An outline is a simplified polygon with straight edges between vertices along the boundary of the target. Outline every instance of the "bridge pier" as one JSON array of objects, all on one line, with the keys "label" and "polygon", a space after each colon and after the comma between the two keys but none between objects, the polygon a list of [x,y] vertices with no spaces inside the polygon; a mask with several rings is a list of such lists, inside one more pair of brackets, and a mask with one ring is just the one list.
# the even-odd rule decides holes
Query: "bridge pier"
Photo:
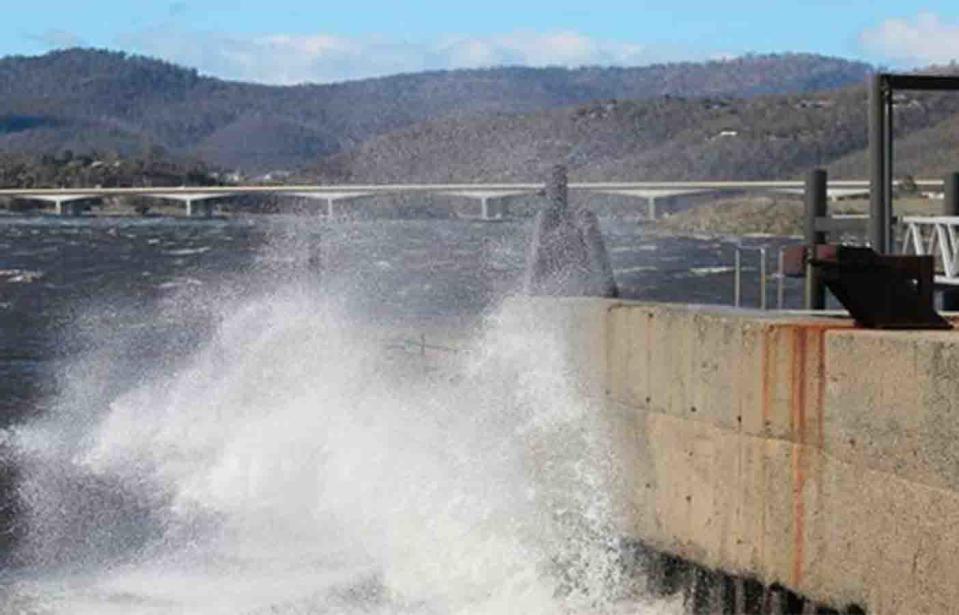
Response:
[{"label": "bridge pier", "polygon": [[501,201],[498,205],[494,197],[482,196],[481,199],[481,219],[485,221],[499,220],[503,218],[503,204]]},{"label": "bridge pier", "polygon": [[186,216],[192,218],[200,218],[207,219],[212,218],[214,205],[210,200],[206,199],[199,200],[189,199],[185,199]]},{"label": "bridge pier", "polygon": [[470,215],[463,215],[462,217],[474,220],[491,221],[503,219],[506,208],[506,199],[510,197],[536,193],[535,189],[512,189],[494,190],[478,185],[475,189],[449,190],[442,191],[443,194],[471,199],[478,199],[480,203],[480,216]]},{"label": "bridge pier", "polygon": [[82,214],[83,208],[81,203],[86,197],[79,198],[73,197],[57,197],[49,200],[54,204],[54,212],[56,216],[63,217],[78,217]]},{"label": "bridge pier", "polygon": [[676,188],[666,187],[636,187],[625,186],[597,189],[596,193],[645,199],[647,208],[647,220],[655,221],[657,217],[657,199],[669,199],[674,197],[714,192],[715,188],[707,187]]},{"label": "bridge pier", "polygon": [[78,217],[80,214],[80,209],[74,200],[57,199],[55,202],[55,215],[62,217]]},{"label": "bridge pier", "polygon": [[337,214],[336,201],[353,199],[368,196],[373,193],[369,191],[335,192],[322,193],[318,192],[298,191],[286,193],[290,196],[303,199],[318,200],[325,201],[326,206],[325,211],[325,217],[332,220]]}]

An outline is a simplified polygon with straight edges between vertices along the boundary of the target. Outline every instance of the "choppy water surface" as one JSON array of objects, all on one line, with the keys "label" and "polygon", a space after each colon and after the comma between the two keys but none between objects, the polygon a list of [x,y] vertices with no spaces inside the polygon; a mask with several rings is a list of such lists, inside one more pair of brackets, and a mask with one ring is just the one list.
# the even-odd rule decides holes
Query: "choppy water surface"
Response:
[{"label": "choppy water surface", "polygon": [[[530,225],[452,221],[378,221],[329,223],[307,218],[261,217],[226,221],[0,219],[0,395],[6,455],[16,465],[18,502],[12,530],[19,538],[8,557],[0,601],[0,612],[75,613],[459,613],[668,612],[677,605],[648,603],[622,574],[613,510],[603,496],[613,473],[596,414],[569,384],[555,324],[499,314],[497,304],[519,284]],[[618,280],[626,296],[657,300],[728,303],[732,246],[719,240],[648,238],[639,225],[615,223],[604,228]],[[420,358],[394,349],[391,340],[423,330],[456,332],[458,352]]]}]

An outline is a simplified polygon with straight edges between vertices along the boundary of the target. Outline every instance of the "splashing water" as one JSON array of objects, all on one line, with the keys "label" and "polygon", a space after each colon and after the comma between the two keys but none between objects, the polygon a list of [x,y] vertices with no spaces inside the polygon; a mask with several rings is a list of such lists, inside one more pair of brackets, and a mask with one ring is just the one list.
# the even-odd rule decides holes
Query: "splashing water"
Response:
[{"label": "splashing water", "polygon": [[611,475],[598,414],[572,384],[559,332],[517,312],[493,314],[462,343],[466,351],[434,362],[388,350],[381,331],[329,297],[295,286],[258,298],[229,301],[211,296],[220,317],[210,337],[177,362],[143,370],[118,394],[99,390],[97,377],[113,359],[106,355],[68,375],[63,399],[46,417],[6,434],[20,470],[19,492],[25,536],[19,549],[20,571],[8,575],[0,601],[0,612],[96,614],[120,613],[275,614],[314,613],[607,613],[631,592],[622,570],[606,483]]}]

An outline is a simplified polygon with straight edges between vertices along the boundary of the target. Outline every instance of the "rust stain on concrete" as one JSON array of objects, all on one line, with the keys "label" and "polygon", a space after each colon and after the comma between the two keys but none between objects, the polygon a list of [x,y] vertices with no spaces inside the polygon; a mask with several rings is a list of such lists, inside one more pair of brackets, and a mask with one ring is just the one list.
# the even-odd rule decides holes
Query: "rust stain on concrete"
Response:
[{"label": "rust stain on concrete", "polygon": [[817,446],[821,449],[824,444],[824,415],[825,395],[826,373],[826,347],[825,342],[827,329],[823,328],[818,331],[817,357],[817,361],[816,365],[817,369],[816,408],[817,430]]},{"label": "rust stain on concrete", "polygon": [[[793,482],[792,489],[793,527],[792,582],[797,588],[802,583],[804,572],[806,533],[806,510],[804,493],[810,470],[810,459],[807,446],[811,444],[821,448],[824,441],[824,414],[826,371],[826,332],[832,329],[847,328],[846,324],[829,324],[815,322],[792,325],[790,333],[791,344],[790,411],[792,437],[796,445],[792,461]],[[815,420],[815,425],[809,426],[809,420]],[[821,479],[815,482],[821,488]]]},{"label": "rust stain on concrete", "polygon": [[806,343],[806,327],[793,327],[790,333],[791,345],[790,414],[792,432],[801,444],[804,440],[806,399],[806,364],[807,360]]},{"label": "rust stain on concrete", "polygon": [[646,390],[645,403],[648,410],[652,410],[651,386],[653,371],[652,372],[653,349],[653,328],[652,323],[654,316],[653,312],[648,312],[645,321],[645,344],[646,354],[645,361],[646,375],[645,386]]},{"label": "rust stain on concrete", "polygon": [[770,414],[771,392],[771,385],[772,377],[770,371],[772,363],[770,359],[770,354],[772,346],[771,339],[774,327],[764,327],[762,333],[761,364],[761,402],[762,427],[764,431],[769,424]]},{"label": "rust stain on concrete", "polygon": [[790,412],[792,432],[797,441],[798,446],[794,448],[793,463],[793,485],[792,489],[793,507],[793,550],[792,583],[798,587],[802,581],[805,539],[805,504],[803,496],[806,475],[804,466],[806,409],[806,362],[807,358],[806,331],[804,327],[794,327],[791,333],[791,379]]}]

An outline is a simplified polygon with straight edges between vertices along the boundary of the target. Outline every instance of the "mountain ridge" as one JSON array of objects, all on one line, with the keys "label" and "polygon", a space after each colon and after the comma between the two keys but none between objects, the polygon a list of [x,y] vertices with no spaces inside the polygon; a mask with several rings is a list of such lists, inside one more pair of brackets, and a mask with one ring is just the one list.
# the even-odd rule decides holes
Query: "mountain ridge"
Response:
[{"label": "mountain ridge", "polygon": [[639,99],[663,97],[749,97],[837,88],[861,81],[872,69],[868,64],[810,54],[752,55],[730,60],[701,63],[660,64],[628,68],[611,67],[553,68],[508,67],[415,73],[322,85],[274,86],[222,80],[160,60],[105,50],[70,49],[37,56],[10,56],[0,61],[0,152],[43,153],[60,150],[114,149],[120,154],[137,154],[159,148],[178,156],[201,156],[214,166],[252,171],[306,167],[321,158],[346,152],[372,139],[427,122],[502,114],[530,113],[606,99]]}]

